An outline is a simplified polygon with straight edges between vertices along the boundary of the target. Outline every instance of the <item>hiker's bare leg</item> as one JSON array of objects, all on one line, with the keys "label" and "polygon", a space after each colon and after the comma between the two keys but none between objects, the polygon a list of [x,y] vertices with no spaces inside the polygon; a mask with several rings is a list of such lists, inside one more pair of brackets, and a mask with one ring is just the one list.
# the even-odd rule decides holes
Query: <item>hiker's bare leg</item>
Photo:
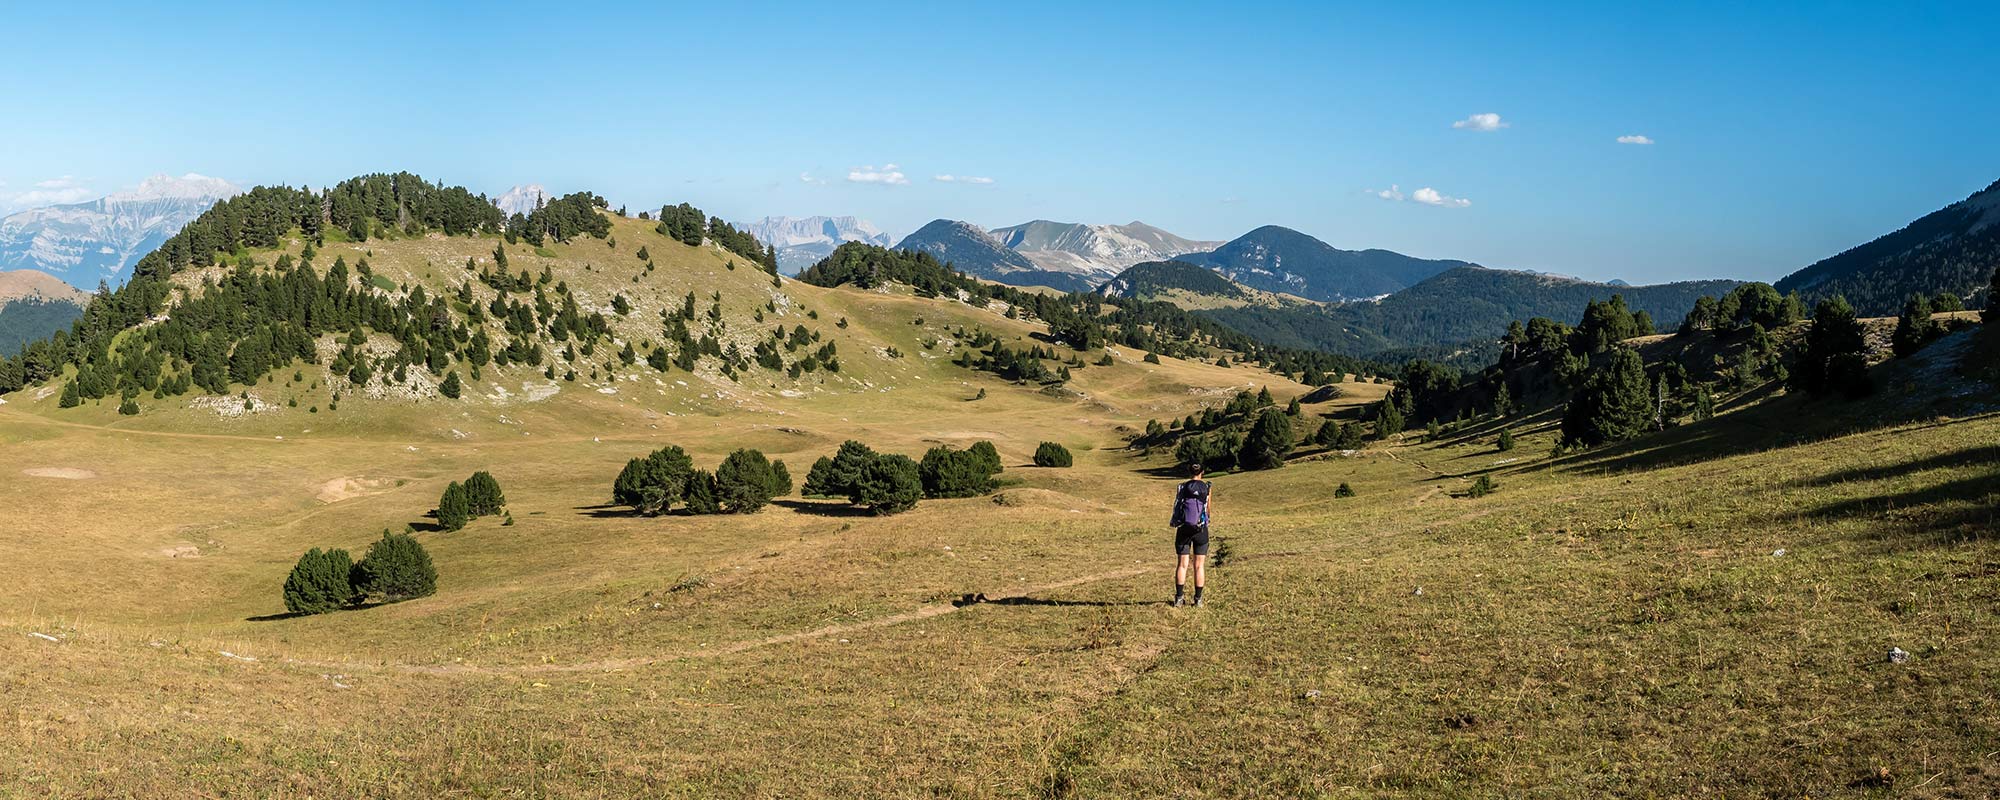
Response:
[{"label": "hiker's bare leg", "polygon": [[1177,555],[1177,563],[1175,575],[1175,580],[1176,586],[1184,586],[1186,582],[1187,573],[1191,556],[1184,554]]},{"label": "hiker's bare leg", "polygon": [[[1201,589],[1205,587],[1205,569],[1206,555],[1192,555],[1194,571],[1194,585],[1197,590]],[[1189,557],[1183,557],[1183,569],[1185,566],[1185,559]]]}]

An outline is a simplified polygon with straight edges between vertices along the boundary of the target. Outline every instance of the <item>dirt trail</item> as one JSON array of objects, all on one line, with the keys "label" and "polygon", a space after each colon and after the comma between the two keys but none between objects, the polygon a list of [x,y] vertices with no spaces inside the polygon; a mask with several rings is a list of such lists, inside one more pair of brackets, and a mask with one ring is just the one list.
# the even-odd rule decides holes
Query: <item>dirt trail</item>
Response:
[{"label": "dirt trail", "polygon": [[[775,645],[839,636],[932,618],[959,611],[961,607],[942,601],[910,611],[860,622],[831,625],[805,631],[770,636],[709,647],[686,648],[644,656],[579,662],[547,664],[489,665],[459,663],[429,664],[377,664],[286,659],[277,659],[278,663],[347,673],[372,671],[438,675],[514,675],[617,671],[684,659],[725,656]],[[1130,567],[1072,578],[993,596],[992,600],[1015,598],[1092,583],[1131,577],[1159,570],[1165,567]]]}]

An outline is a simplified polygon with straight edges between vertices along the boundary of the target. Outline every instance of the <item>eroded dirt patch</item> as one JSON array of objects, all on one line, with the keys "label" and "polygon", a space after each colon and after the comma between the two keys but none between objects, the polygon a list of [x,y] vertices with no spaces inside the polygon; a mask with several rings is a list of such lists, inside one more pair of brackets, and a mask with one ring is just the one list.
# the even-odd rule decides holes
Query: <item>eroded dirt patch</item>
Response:
[{"label": "eroded dirt patch", "polygon": [[397,482],[392,478],[340,477],[329,481],[321,486],[316,496],[320,502],[330,504],[353,498],[382,493],[394,488]]},{"label": "eroded dirt patch", "polygon": [[23,474],[34,477],[75,480],[92,479],[97,477],[97,473],[85,469],[61,467],[39,467],[22,470]]}]

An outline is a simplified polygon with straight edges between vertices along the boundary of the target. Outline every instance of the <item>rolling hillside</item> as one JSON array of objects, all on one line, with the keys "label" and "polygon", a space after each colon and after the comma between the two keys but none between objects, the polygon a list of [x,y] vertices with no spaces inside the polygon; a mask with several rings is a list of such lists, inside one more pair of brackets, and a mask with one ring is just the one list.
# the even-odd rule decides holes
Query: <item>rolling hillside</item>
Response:
[{"label": "rolling hillside", "polygon": [[81,314],[91,296],[55,277],[35,270],[0,271],[0,357],[16,353],[28,342],[46,337],[59,329],[65,328]]},{"label": "rolling hillside", "polygon": [[2000,181],[1968,197],[1923,217],[1901,229],[1796,271],[1775,284],[1781,292],[1800,292],[1809,306],[1824,298],[1843,295],[1863,314],[1878,316],[1897,314],[1911,294],[1950,292],[1975,308],[1994,302],[1985,296],[1988,279],[2000,265]]}]

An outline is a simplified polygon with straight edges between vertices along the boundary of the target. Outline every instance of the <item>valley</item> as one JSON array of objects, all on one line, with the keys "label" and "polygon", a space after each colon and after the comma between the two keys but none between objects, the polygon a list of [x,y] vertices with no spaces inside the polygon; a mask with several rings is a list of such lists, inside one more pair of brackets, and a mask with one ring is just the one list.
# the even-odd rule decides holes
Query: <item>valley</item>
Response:
[{"label": "valley", "polygon": [[[1575,448],[1559,402],[1524,388],[1512,413],[1452,411],[1425,373],[1264,346],[1164,304],[1012,291],[951,274],[922,257],[851,243],[795,281],[707,237],[688,245],[673,223],[560,204],[608,225],[536,244],[501,233],[373,230],[366,240],[298,232],[164,277],[186,303],[307,259],[375,298],[494,339],[494,351],[542,349],[541,363],[470,361],[471,337],[451,332],[443,370],[463,379],[456,399],[399,327],[319,334],[318,361],[285,360],[222,393],[103,396],[63,404],[74,366],[0,404],[0,493],[12,513],[0,555],[25,569],[0,588],[0,682],[10,697],[9,791],[60,796],[311,793],[316,795],[1186,797],[1522,795],[1556,785],[1585,794],[1836,793],[1883,779],[1923,797],[1989,791],[1998,720],[1993,520],[2000,411],[1972,378],[1936,382],[1981,345],[1970,319],[1906,360],[1869,355],[1876,395],[1852,403],[1787,390],[1760,365],[1707,416],[1601,447]],[[1004,464],[996,490],[887,515],[789,491],[756,513],[639,515],[610,501],[621,464],[672,444],[705,469],[743,447],[786,461],[795,476],[851,439],[892,454],[992,442]],[[1221,469],[1208,607],[1173,609],[1163,512],[1191,442],[1239,433],[1251,418],[1289,420],[1279,469]],[[308,547],[362,549],[384,531],[412,530],[438,570],[435,595],[311,615],[287,615],[278,587]],[[1755,352],[1764,321],[1788,349],[1815,324],[1749,290],[1728,292],[1712,332],[1631,340],[1652,364]],[[446,483],[484,469],[505,485],[507,514],[445,532],[428,517]],[[1622,331],[1591,310],[1569,341],[1615,340],[1580,356],[1592,373],[1613,368]],[[114,338],[132,359],[173,309]],[[1374,430],[1354,448],[1324,445],[1322,426]],[[1524,350],[1503,375],[1518,388],[1543,379]],[[1030,463],[1045,441],[1076,454],[1070,468]],[[840,364],[790,371],[830,342]],[[1305,303],[1245,292],[1237,309]],[[1484,409],[1485,376],[1452,389]],[[1230,743],[1179,777],[1200,742]],[[1406,405],[1410,430],[1385,428],[1384,408]],[[811,345],[757,349],[795,327]],[[327,363],[352,345],[363,374]],[[165,361],[165,383],[196,367]]]}]

